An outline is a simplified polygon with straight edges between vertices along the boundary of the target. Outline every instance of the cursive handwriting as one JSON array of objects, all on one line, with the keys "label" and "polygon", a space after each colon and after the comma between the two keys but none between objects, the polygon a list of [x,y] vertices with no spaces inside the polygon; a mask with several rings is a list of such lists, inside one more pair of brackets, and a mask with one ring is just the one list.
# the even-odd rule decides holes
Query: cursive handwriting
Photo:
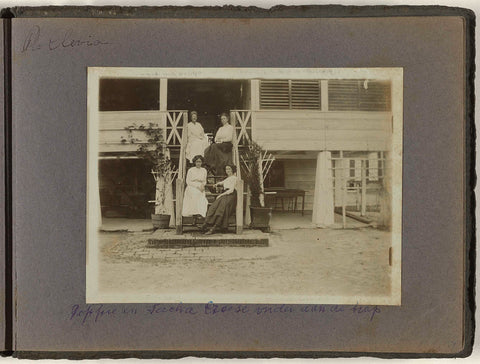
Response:
[{"label": "cursive handwriting", "polygon": [[33,51],[41,49],[41,47],[39,43],[40,35],[40,28],[37,24],[28,32],[27,36],[24,41],[22,49],[22,53],[23,52],[29,51],[27,50]]},{"label": "cursive handwriting", "polygon": [[48,49],[50,52],[58,49],[72,49],[82,47],[96,47],[111,44],[110,42],[98,39],[95,35],[79,36],[75,35],[73,29],[68,29],[58,37],[53,37],[42,39],[41,29],[38,25],[34,25],[29,31],[23,43],[22,49],[22,53],[29,51],[36,51],[42,49]]},{"label": "cursive handwriting", "polygon": [[181,313],[193,315],[197,314],[197,311],[191,306],[185,306],[181,304],[167,305],[154,304],[151,308],[147,308],[146,312],[152,315],[154,314],[165,313]]},{"label": "cursive handwriting", "polygon": [[69,319],[83,324],[90,322],[96,323],[103,319],[110,318],[118,318],[128,316],[161,316],[170,314],[183,315],[190,315],[221,316],[232,314],[237,315],[268,315],[289,314],[297,312],[307,314],[324,314],[347,315],[358,317],[364,317],[371,322],[377,314],[381,314],[381,309],[377,306],[364,306],[356,304],[352,306],[332,305],[322,305],[318,304],[310,305],[256,305],[234,304],[217,304],[209,302],[202,307],[198,305],[190,305],[181,303],[175,304],[153,304],[148,306],[144,309],[138,309],[134,306],[116,305],[86,305],[82,306],[78,304],[71,306],[69,315]]},{"label": "cursive handwriting", "polygon": [[98,322],[101,317],[108,316],[114,316],[117,312],[117,308],[104,308],[104,305],[99,305],[101,306],[94,307],[90,305],[82,309],[78,304],[72,306],[72,308],[70,316],[70,320],[73,320],[75,318],[79,319],[83,325],[88,320],[94,320],[94,322]]}]

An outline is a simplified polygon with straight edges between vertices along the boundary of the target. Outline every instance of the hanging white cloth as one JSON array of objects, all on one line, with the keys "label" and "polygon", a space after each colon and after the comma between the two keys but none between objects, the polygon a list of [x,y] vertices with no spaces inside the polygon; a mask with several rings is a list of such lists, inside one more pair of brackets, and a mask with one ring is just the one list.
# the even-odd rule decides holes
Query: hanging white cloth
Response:
[{"label": "hanging white cloth", "polygon": [[183,202],[182,215],[187,216],[200,215],[205,217],[207,212],[208,204],[206,197],[204,188],[207,181],[207,172],[205,168],[192,167],[188,170],[186,179],[187,186],[185,190]]},{"label": "hanging white cloth", "polygon": [[333,181],[331,169],[332,166],[331,161],[331,152],[327,151],[318,152],[317,160],[316,175],[312,221],[317,227],[326,227],[334,224],[334,212],[333,189]]},{"label": "hanging white cloth", "polygon": [[186,153],[186,158],[193,164],[192,158],[198,155],[204,156],[204,151],[209,145],[207,136],[205,135],[204,130],[202,126],[199,122],[191,122],[187,124],[187,134],[188,140],[187,138]]}]

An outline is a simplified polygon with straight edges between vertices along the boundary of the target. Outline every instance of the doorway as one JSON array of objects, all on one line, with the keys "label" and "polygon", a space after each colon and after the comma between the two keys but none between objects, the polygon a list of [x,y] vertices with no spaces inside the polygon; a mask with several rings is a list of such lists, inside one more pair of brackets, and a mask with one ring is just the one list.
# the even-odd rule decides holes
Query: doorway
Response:
[{"label": "doorway", "polygon": [[198,112],[198,119],[202,125],[206,133],[215,134],[220,125],[219,115],[223,112],[229,113],[230,110],[241,109],[248,109],[250,105],[250,93],[249,81],[245,80],[219,80],[215,79],[211,80],[193,79],[184,80],[174,79],[168,79],[167,110],[186,110],[190,111],[195,110]]}]

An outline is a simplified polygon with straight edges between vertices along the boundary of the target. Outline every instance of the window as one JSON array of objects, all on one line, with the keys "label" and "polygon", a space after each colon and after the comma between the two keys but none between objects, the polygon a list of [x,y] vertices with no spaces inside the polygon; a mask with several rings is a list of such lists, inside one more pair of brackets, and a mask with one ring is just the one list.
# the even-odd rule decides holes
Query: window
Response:
[{"label": "window", "polygon": [[285,171],[284,162],[282,161],[275,160],[272,164],[271,168],[264,181],[264,187],[267,188],[281,187],[285,187]]},{"label": "window", "polygon": [[308,109],[319,110],[321,107],[320,80],[260,80],[260,109]]},{"label": "window", "polygon": [[361,179],[362,161],[359,159],[350,159],[349,162],[349,177],[354,179],[356,181],[360,181]]},{"label": "window", "polygon": [[328,84],[329,100],[329,111],[391,111],[391,83],[386,81],[354,80],[329,80]]},{"label": "window", "polygon": [[350,170],[349,175],[351,177],[355,177],[355,160],[349,160],[349,172]]}]

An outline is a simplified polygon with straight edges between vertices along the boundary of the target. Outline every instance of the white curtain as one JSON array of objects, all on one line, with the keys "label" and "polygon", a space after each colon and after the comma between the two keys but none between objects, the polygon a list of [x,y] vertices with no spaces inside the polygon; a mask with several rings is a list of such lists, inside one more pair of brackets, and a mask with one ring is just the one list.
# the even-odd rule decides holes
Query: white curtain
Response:
[{"label": "white curtain", "polygon": [[318,227],[325,227],[334,224],[334,196],[332,172],[331,152],[328,151],[318,152],[317,161],[314,198],[312,222]]}]

